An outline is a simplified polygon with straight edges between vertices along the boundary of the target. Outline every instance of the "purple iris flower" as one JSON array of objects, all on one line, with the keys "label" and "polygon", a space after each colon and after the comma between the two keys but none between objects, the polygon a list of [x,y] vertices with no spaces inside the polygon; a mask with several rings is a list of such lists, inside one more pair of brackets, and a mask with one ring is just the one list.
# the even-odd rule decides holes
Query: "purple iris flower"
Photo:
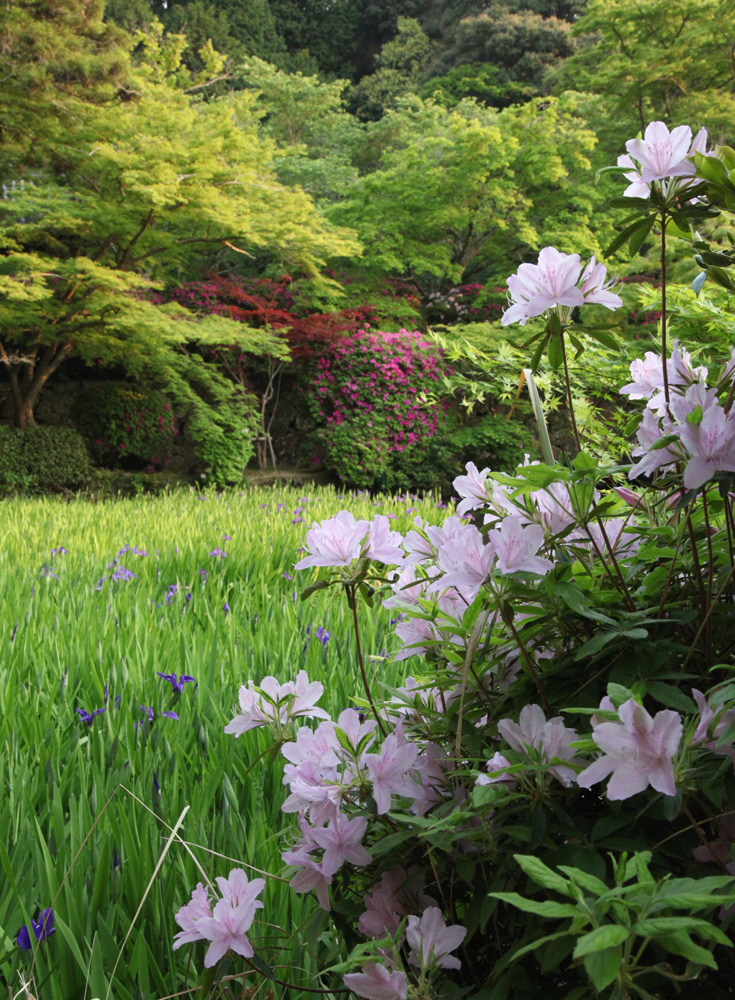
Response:
[{"label": "purple iris flower", "polygon": [[10,641],[13,643],[18,629],[18,624],[16,623],[13,630]]},{"label": "purple iris flower", "polygon": [[283,577],[290,581],[293,581],[293,576],[288,573],[289,572],[284,571],[282,574]]},{"label": "purple iris flower", "polygon": [[229,534],[225,534],[221,537],[223,537],[223,540],[231,540],[231,536],[227,535]]},{"label": "purple iris flower", "polygon": [[223,606],[223,609],[226,617],[229,614],[230,610],[229,604],[226,601]]},{"label": "purple iris flower", "polygon": [[326,647],[329,640],[332,636],[332,633],[328,632],[323,626],[318,626],[312,631],[311,626],[307,626],[307,635],[311,638],[316,638],[321,643],[323,647]]},{"label": "purple iris flower", "polygon": [[61,555],[68,554],[68,550],[63,546],[59,546],[61,547],[51,549],[51,555],[53,556],[57,554]]},{"label": "purple iris flower", "polygon": [[182,693],[184,684],[190,682],[195,682],[195,677],[188,675],[178,675],[174,673],[172,674],[166,674],[162,672],[157,672],[158,676],[170,682],[172,685],[174,692]]},{"label": "purple iris flower", "polygon": [[[46,939],[55,931],[53,912],[51,907],[41,911],[37,921],[31,919],[31,924],[36,940],[39,941]],[[23,951],[30,951],[32,947],[30,935],[27,925],[24,925],[19,932],[16,939],[17,944]]]},{"label": "purple iris flower", "polygon": [[102,707],[89,713],[84,708],[76,708],[76,713],[80,714],[82,721],[91,726],[93,719],[106,711],[106,707]]},{"label": "purple iris flower", "polygon": [[98,580],[95,590],[100,591],[105,580],[105,576],[104,575]]},{"label": "purple iris flower", "polygon": [[207,571],[203,568],[201,568],[198,572],[199,572],[199,574],[202,578],[202,583],[206,582],[208,575]]},{"label": "purple iris flower", "polygon": [[399,613],[397,617],[393,619],[390,620],[390,625],[392,626],[400,622],[406,618],[407,616],[401,613]]},{"label": "purple iris flower", "polygon": [[153,780],[155,792],[160,795],[161,793],[160,785],[155,772],[153,772]]},{"label": "purple iris flower", "polygon": [[127,552],[131,552],[133,554],[144,557],[148,557],[148,553],[143,549],[126,544],[119,551],[117,554],[118,557]]},{"label": "purple iris flower", "polygon": [[[154,720],[154,708],[140,705],[140,709],[143,714],[143,722],[147,721],[151,724]],[[158,716],[165,718],[169,718],[179,721],[179,715],[172,711],[170,712],[160,712]],[[135,727],[141,723],[135,723]]]},{"label": "purple iris flower", "polygon": [[112,576],[113,581],[121,580],[130,581],[138,576],[131,571],[120,565]]},{"label": "purple iris flower", "polygon": [[212,557],[227,558],[227,554],[222,548],[216,548],[210,552],[209,551],[209,556]]}]

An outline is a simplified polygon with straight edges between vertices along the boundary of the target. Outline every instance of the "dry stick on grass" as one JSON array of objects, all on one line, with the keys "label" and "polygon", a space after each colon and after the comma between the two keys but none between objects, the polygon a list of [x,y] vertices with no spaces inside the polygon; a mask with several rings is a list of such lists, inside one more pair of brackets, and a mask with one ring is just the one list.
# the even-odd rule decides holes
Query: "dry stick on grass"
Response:
[{"label": "dry stick on grass", "polygon": [[110,977],[110,980],[106,994],[105,1000],[109,1000],[112,984],[116,970],[136,920],[141,911],[146,899],[170,848],[176,837],[177,832],[191,806],[187,804],[182,811],[171,833],[168,838],[135,913],[129,927],[124,939]]}]

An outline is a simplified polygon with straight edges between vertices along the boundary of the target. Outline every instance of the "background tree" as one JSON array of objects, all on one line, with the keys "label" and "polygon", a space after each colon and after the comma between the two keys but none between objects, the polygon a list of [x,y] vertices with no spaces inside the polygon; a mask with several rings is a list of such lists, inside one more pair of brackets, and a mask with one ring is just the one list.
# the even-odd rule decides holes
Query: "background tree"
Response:
[{"label": "background tree", "polygon": [[[602,197],[591,180],[581,186],[577,177],[595,144],[595,136],[580,117],[573,100],[537,102],[499,112],[466,100],[452,110],[415,98],[406,98],[399,108],[366,128],[362,174],[345,200],[329,208],[330,218],[355,228],[365,249],[361,264],[374,273],[409,279],[423,295],[467,280],[503,283],[513,262],[523,260],[531,250],[556,240],[563,247],[599,250],[599,245],[590,233],[589,220],[600,213]],[[568,196],[573,196],[572,208],[564,208]]]},{"label": "background tree", "polygon": [[733,138],[733,97],[735,93],[735,65],[732,56],[735,45],[735,3],[731,0],[591,0],[573,30],[580,43],[579,51],[564,63],[555,76],[556,89],[573,89],[603,98],[594,102],[597,115],[596,127],[606,159],[621,152],[623,142],[643,129],[650,120],[664,120],[670,127],[685,123],[695,128],[706,125],[713,141],[729,143]]},{"label": "background tree", "polygon": [[[18,427],[32,425],[34,404],[49,377],[72,352],[89,361],[117,362],[139,369],[146,358],[161,360],[163,344],[203,338],[220,342],[250,336],[246,329],[219,317],[197,326],[182,307],[163,309],[148,300],[146,288],[208,268],[213,248],[224,248],[233,257],[274,259],[318,280],[327,256],[359,252],[355,241],[324,221],[305,192],[283,186],[272,171],[273,145],[259,135],[254,95],[246,93],[204,103],[196,101],[180,86],[182,41],[176,35],[167,45],[159,30],[140,39],[145,59],[132,68],[124,36],[101,22],[101,5],[67,0],[44,9],[24,8],[6,25],[12,93],[18,91],[23,108],[8,109],[0,156],[5,175],[14,170],[28,182],[0,204],[4,222],[0,260],[0,357],[11,383]],[[92,76],[92,87],[63,79],[63,59]],[[47,39],[59,64],[26,59],[37,50],[36,39]],[[65,51],[63,35],[82,27]],[[78,24],[84,7],[98,19]],[[119,77],[103,72],[111,60]]]},{"label": "background tree", "polygon": [[345,79],[324,83],[316,76],[306,76],[300,73],[287,73],[260,59],[252,57],[243,61],[236,73],[236,79],[257,94],[257,108],[263,111],[262,130],[278,144],[278,151],[273,162],[278,177],[284,184],[300,186],[315,198],[333,200],[344,196],[358,175],[351,160],[362,137],[361,125],[345,109],[342,96],[349,83]]},{"label": "background tree", "polygon": [[411,18],[398,18],[396,37],[385,43],[376,59],[376,71],[363,77],[360,82],[351,88],[348,99],[348,108],[362,120],[378,120],[386,109],[395,106],[396,98],[403,94],[417,92],[431,60],[435,47],[416,20]]}]

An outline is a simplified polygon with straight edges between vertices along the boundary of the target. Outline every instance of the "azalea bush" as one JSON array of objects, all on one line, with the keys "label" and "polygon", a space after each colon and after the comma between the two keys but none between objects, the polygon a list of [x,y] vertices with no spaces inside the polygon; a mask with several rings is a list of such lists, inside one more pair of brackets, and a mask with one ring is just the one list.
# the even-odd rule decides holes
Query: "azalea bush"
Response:
[{"label": "azalea bush", "polygon": [[[550,998],[665,998],[683,995],[731,996],[735,899],[735,515],[735,349],[702,361],[669,335],[665,293],[666,238],[688,239],[722,285],[730,276],[693,230],[732,194],[716,164],[735,162],[735,151],[708,150],[706,133],[654,123],[629,144],[617,168],[629,182],[622,201],[630,215],[611,251],[626,243],[634,255],[652,234],[660,240],[663,286],[659,348],[634,361],[619,392],[630,413],[630,461],[606,466],[586,453],[570,387],[568,350],[585,351],[592,307],[614,310],[623,305],[603,264],[548,246],[510,278],[505,325],[542,317],[529,370],[545,355],[566,387],[575,455],[556,462],[537,406],[545,462],[526,457],[511,476],[468,464],[453,483],[461,502],[441,526],[417,518],[411,530],[398,533],[384,514],[359,519],[346,510],[311,527],[296,569],[308,573],[302,598],[331,588],[352,614],[356,686],[353,704],[328,713],[322,706],[323,687],[302,672],[286,684],[266,676],[240,688],[239,709],[225,731],[250,747],[254,729],[270,732],[270,753],[283,757],[284,813],[294,819],[278,876],[316,901],[308,942],[318,941],[323,971],[315,988],[379,1000]],[[215,984],[217,959],[227,948],[244,957],[246,973],[294,984],[277,969],[277,951],[255,954],[249,935],[261,886],[235,871],[214,890],[201,884],[178,914],[178,945],[191,943]],[[380,601],[390,611],[408,674],[393,688],[361,640],[361,607]]]},{"label": "azalea bush", "polygon": [[425,467],[436,461],[431,442],[443,428],[446,403],[423,398],[427,392],[435,390],[445,369],[440,350],[417,331],[402,330],[391,333],[362,329],[352,336],[342,338],[318,359],[306,395],[309,410],[318,429],[315,435],[315,458],[350,485],[369,489],[396,490],[436,485],[429,470],[427,482]]}]

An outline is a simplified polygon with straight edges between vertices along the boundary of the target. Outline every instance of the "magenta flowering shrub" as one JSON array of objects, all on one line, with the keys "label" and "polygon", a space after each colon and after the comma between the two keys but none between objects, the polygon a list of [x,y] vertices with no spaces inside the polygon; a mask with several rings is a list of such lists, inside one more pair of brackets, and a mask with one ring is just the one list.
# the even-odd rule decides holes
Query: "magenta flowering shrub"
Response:
[{"label": "magenta flowering shrub", "polygon": [[422,399],[422,392],[437,392],[445,368],[440,351],[417,331],[402,330],[396,333],[363,330],[339,341],[317,361],[307,392],[307,403],[319,429],[316,435],[317,453],[324,465],[334,470],[344,482],[354,486],[390,490],[416,486],[416,469],[428,460],[431,442],[444,426],[446,403],[429,403]]},{"label": "magenta flowering shrub", "polygon": [[[526,458],[510,476],[468,463],[453,485],[460,502],[440,526],[420,520],[402,536],[385,519],[358,520],[346,510],[309,528],[297,569],[306,574],[303,595],[329,588],[347,601],[354,623],[355,703],[334,717],[316,705],[323,691],[301,671],[295,681],[253,680],[239,692],[241,711],[227,727],[235,735],[266,729],[283,760],[284,813],[295,818],[281,857],[292,892],[310,896],[330,920],[322,937],[322,989],[378,1000],[431,1000],[452,996],[486,1000],[568,1000],[731,996],[735,883],[735,353],[698,364],[676,340],[668,348],[666,311],[662,313],[660,350],[632,363],[629,383],[619,387],[638,425],[628,467],[602,467],[585,452],[575,424],[578,453],[564,463]],[[603,265],[544,247],[537,265],[524,265],[509,283],[511,298],[506,323],[542,316],[549,350],[565,354],[575,307],[620,306]],[[656,125],[632,147],[635,193],[649,214],[624,230],[635,247],[639,227],[659,228],[664,254],[668,219],[681,231],[712,209],[687,162],[692,137]],[[361,600],[388,608],[398,647],[393,659],[407,661],[404,683],[391,689],[366,665],[360,633]],[[187,940],[223,941],[243,956],[250,912],[216,939],[202,886],[177,918]]]}]

